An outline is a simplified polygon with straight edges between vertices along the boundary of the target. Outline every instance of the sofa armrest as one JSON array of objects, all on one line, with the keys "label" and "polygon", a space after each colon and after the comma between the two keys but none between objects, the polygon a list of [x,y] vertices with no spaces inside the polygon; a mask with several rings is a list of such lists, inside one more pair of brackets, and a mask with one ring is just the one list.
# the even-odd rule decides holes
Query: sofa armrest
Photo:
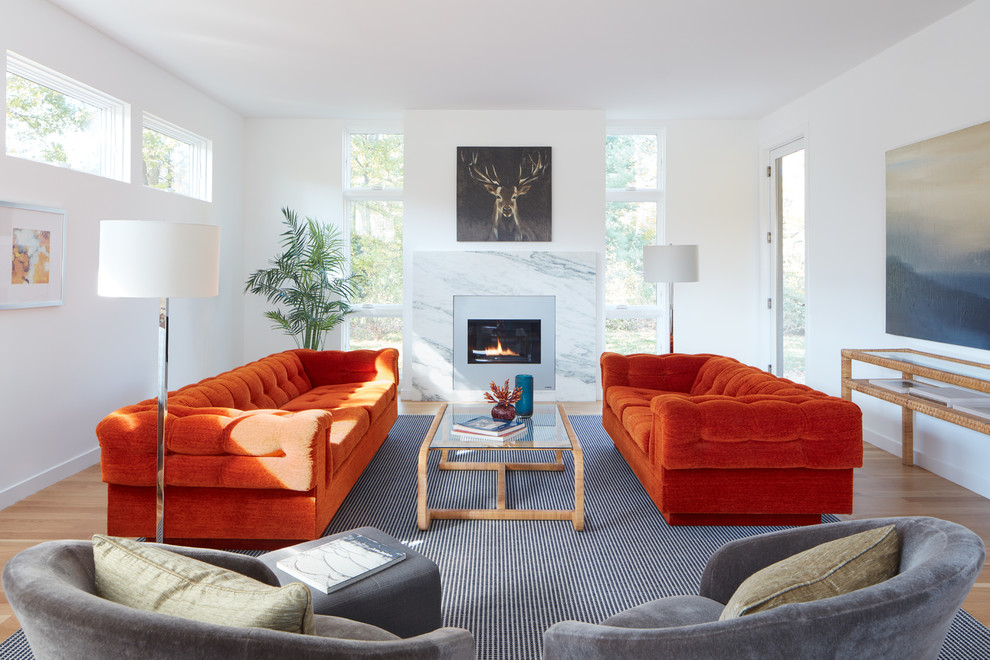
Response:
[{"label": "sofa armrest", "polygon": [[399,380],[398,351],[392,347],[378,350],[361,350],[341,351],[333,350],[319,351],[308,349],[299,349],[295,350],[313,387],[346,383],[385,381],[398,385]]},{"label": "sofa armrest", "polygon": [[651,461],[667,469],[754,468],[797,468],[842,469],[862,466],[862,428],[861,411],[854,403],[833,397],[753,395],[742,397],[712,395],[689,397],[667,395],[654,398],[650,403],[654,419]]},{"label": "sofa armrest", "polygon": [[[166,484],[175,486],[265,488],[307,491],[324,482],[331,469],[328,445],[333,414],[322,410],[291,412],[276,410],[239,411],[221,408],[195,408],[171,406],[166,423]],[[111,414],[96,427],[102,453],[101,460],[104,482],[132,486],[153,486],[156,481],[157,407],[131,406]]]}]

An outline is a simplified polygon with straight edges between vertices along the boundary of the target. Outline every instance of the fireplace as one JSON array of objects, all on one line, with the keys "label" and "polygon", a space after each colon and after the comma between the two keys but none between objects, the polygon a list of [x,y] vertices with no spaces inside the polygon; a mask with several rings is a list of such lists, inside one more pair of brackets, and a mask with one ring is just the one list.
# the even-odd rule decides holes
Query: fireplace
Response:
[{"label": "fireplace", "polygon": [[541,319],[469,319],[467,321],[467,363],[472,364],[497,364],[501,363],[520,364],[541,364]]},{"label": "fireplace", "polygon": [[502,384],[507,378],[511,382],[516,374],[526,373],[534,375],[534,389],[551,390],[555,388],[555,296],[454,296],[453,389],[487,389],[491,380]]}]

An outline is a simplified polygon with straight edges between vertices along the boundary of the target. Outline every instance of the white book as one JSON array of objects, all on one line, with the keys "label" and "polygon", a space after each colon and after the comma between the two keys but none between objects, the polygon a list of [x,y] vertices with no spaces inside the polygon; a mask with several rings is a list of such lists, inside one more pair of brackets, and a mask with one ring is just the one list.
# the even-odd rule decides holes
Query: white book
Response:
[{"label": "white book", "polygon": [[954,404],[952,408],[957,411],[985,418],[990,419],[990,401],[984,402],[970,402],[958,404]]},{"label": "white book", "polygon": [[376,573],[405,558],[406,553],[359,534],[350,534],[276,561],[276,567],[309,585],[326,593],[330,593],[355,581]]},{"label": "white book", "polygon": [[910,392],[922,384],[915,381],[904,379],[870,379],[868,382],[873,385],[886,389],[902,393],[906,393]]},{"label": "white book", "polygon": [[910,393],[915,396],[942,403],[948,406],[969,402],[983,402],[990,401],[990,396],[984,393],[972,390],[950,386],[936,386],[925,384],[920,384],[916,387],[911,389]]}]

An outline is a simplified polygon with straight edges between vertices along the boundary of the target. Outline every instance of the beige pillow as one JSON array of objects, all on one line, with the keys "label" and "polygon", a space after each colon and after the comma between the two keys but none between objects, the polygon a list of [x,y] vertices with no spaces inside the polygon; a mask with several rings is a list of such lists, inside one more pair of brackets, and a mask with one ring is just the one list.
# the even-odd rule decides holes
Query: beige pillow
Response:
[{"label": "beige pillow", "polygon": [[897,573],[900,560],[900,544],[895,525],[889,525],[825,543],[775,563],[753,574],[740,585],[723,610],[719,620],[724,620],[771,609],[785,604],[808,602],[846,593],[884,581]]},{"label": "beige pillow", "polygon": [[274,587],[235,572],[140,542],[102,535],[94,535],[93,545],[97,594],[106,599],[134,608],[158,612],[221,625],[267,628],[280,631],[313,634],[312,592],[302,583],[291,583],[282,587]]}]

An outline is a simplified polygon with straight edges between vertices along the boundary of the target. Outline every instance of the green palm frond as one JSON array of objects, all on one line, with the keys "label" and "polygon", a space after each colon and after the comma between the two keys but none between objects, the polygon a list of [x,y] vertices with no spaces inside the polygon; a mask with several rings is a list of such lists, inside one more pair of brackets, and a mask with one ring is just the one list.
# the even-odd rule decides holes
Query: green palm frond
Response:
[{"label": "green palm frond", "polygon": [[283,211],[285,230],[280,236],[281,253],[269,262],[269,268],[260,269],[251,274],[246,282],[245,291],[266,297],[267,302],[276,304],[276,309],[265,313],[275,328],[293,337],[296,345],[305,348],[321,349],[327,333],[343,321],[351,309],[348,302],[353,293],[353,275],[344,276],[346,264],[343,241],[339,229],[307,217],[302,223],[294,211],[284,207]]}]

